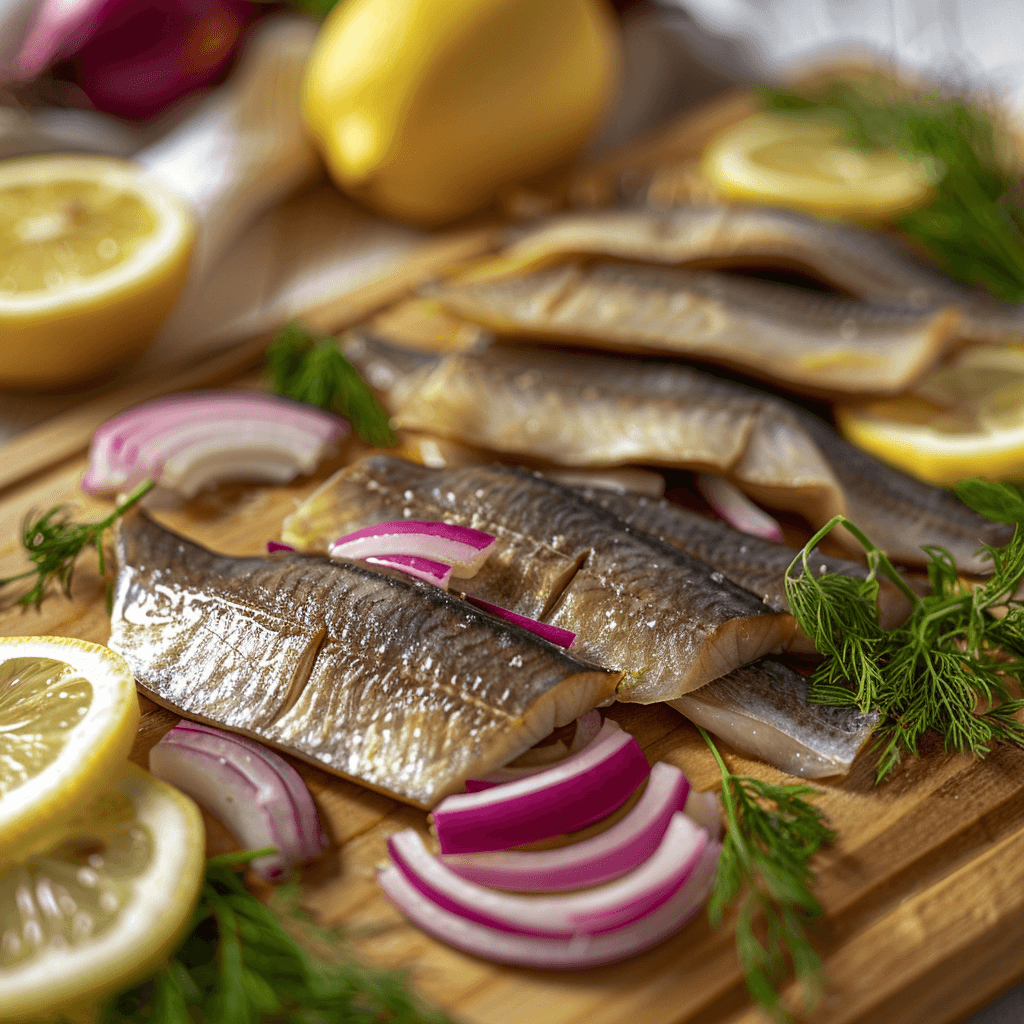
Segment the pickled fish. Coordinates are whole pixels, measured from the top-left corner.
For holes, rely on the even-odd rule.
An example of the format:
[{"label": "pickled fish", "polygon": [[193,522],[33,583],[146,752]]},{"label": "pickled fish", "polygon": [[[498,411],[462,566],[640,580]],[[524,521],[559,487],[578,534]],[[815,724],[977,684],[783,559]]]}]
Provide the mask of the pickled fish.
[{"label": "pickled fish", "polygon": [[373,457],[339,471],[285,522],[283,537],[294,546],[320,551],[336,535],[382,521],[406,518],[440,520],[484,530],[496,537],[495,551],[473,579],[456,582],[466,593],[575,632],[574,652],[624,673],[616,699],[644,704],[678,697],[768,653],[808,644],[789,614],[775,612],[711,567],[652,536],[632,529],[611,513],[579,497],[571,489],[525,471],[494,465],[437,471],[392,457]]},{"label": "pickled fish", "polygon": [[668,703],[693,722],[716,734],[740,751],[760,758],[793,775],[814,778],[848,773],[855,757],[869,739],[879,720],[877,712],[863,714],[853,707],[828,706],[810,702],[808,681],[789,667],[772,659],[763,660],[741,668],[695,692]]},{"label": "pickled fish", "polygon": [[[344,350],[376,386],[384,380],[383,397],[398,427],[461,441],[507,456],[540,460],[553,465],[598,467],[638,463],[716,473],[726,477],[757,502],[801,515],[816,528],[838,513],[848,515],[892,558],[909,565],[925,564],[921,544],[938,544],[949,550],[962,570],[982,574],[992,567],[976,554],[982,544],[1005,544],[1013,529],[990,522],[966,507],[951,492],[915,480],[843,441],[829,425],[789,402],[680,363],[551,351],[491,347],[475,353],[457,353],[431,361],[420,358],[410,367],[395,349],[364,335],[351,338]],[[835,537],[861,552],[846,536]]]},{"label": "pickled fish", "polygon": [[955,332],[958,315],[953,307],[920,311],[908,307],[880,306],[786,285],[708,272],[607,262],[571,263],[508,278],[452,280],[432,286],[428,293],[455,314],[502,334],[528,335],[576,345],[605,347],[620,351],[678,355],[725,365],[781,382],[789,388],[816,395],[859,394],[892,395],[902,392],[944,353]]},{"label": "pickled fish", "polygon": [[465,780],[504,764],[565,723],[612,697],[621,674],[583,661],[432,586],[333,561],[294,554],[241,558],[218,555],[173,533],[141,514],[123,522],[117,543],[118,572],[109,646],[126,657],[138,683],[156,700],[187,716],[252,735],[334,772],[428,809],[449,793],[461,791]]},{"label": "pickled fish", "polygon": [[825,221],[795,212],[768,207],[691,205],[668,210],[620,209],[563,214],[517,233],[494,267],[510,273],[587,255],[708,268],[778,269],[799,271],[865,302],[904,305],[920,310],[955,305],[961,314],[957,335],[976,341],[1024,340],[1024,310],[1001,302],[986,292],[960,284],[920,258],[913,250],[892,236],[850,224]]}]

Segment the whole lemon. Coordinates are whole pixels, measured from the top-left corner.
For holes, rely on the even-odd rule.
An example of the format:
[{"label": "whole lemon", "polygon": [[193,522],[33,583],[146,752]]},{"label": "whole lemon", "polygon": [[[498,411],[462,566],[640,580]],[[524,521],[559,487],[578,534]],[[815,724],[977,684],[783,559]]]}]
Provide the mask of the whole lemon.
[{"label": "whole lemon", "polygon": [[445,223],[487,205],[500,188],[549,169],[574,156],[587,141],[612,95],[618,78],[619,52],[615,16],[601,0],[344,0],[325,22],[309,62],[304,89],[304,116],[336,183],[371,207],[396,218],[428,226]]}]

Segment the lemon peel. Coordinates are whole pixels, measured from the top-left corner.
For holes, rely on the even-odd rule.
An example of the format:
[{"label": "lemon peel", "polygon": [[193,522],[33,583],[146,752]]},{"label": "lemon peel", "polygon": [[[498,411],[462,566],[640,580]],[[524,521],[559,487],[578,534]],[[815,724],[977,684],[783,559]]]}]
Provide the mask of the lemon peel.
[{"label": "lemon peel", "polygon": [[140,351],[150,341],[172,307],[185,282],[195,234],[194,217],[188,205],[144,169],[126,161],[91,155],[60,155],[13,159],[0,163],[0,387],[35,388],[81,381],[111,368]]},{"label": "lemon peel", "polygon": [[19,861],[67,836],[73,827],[72,814],[109,784],[110,777],[121,769],[134,741],[140,715],[134,680],[125,660],[105,647],[72,638],[50,637],[0,637],[0,867]]}]

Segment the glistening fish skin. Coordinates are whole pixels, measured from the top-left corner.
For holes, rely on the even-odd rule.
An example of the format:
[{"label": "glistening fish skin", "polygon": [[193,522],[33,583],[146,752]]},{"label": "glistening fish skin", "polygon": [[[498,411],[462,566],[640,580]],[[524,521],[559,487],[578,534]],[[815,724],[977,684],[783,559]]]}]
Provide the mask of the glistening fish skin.
[{"label": "glistening fish skin", "polygon": [[578,256],[592,255],[705,268],[736,266],[753,269],[799,270],[862,301],[924,309],[955,305],[961,315],[956,335],[978,341],[1024,340],[1024,309],[999,302],[986,292],[962,286],[925,261],[899,240],[880,232],[853,225],[824,221],[795,212],[769,207],[687,205],[666,210],[616,209],[562,214],[516,232],[501,258],[511,271],[540,266]]},{"label": "glistening fish skin", "polygon": [[621,351],[677,355],[726,365],[785,384],[790,389],[818,395],[859,394],[893,395],[901,392],[937,360],[954,334],[959,315],[952,308],[919,310],[904,306],[880,306],[781,284],[716,273],[598,261],[590,264],[573,262],[508,278],[453,280],[432,287],[428,292],[451,312],[499,333],[535,336],[573,345],[605,347]]},{"label": "glistening fish skin", "polygon": [[495,465],[435,471],[393,457],[373,457],[340,471],[285,522],[284,536],[288,543],[319,548],[329,538],[382,520],[408,518],[441,520],[481,529],[496,537],[495,552],[477,575],[463,584],[469,593],[577,633],[573,651],[626,674],[616,694],[619,700],[646,703],[677,697],[767,653],[784,650],[796,641],[795,621],[788,614],[774,613],[753,595],[729,583],[720,572],[650,535],[631,529],[618,518],[557,483],[523,471]]},{"label": "glistening fish skin", "polygon": [[[921,543],[938,544],[948,549],[964,572],[987,573],[992,565],[975,554],[983,543],[1003,545],[1013,529],[992,523],[965,507],[950,491],[917,481],[845,442],[830,426],[789,402],[681,363],[590,354],[491,347],[480,352],[449,355],[406,376],[395,349],[368,336],[354,337],[344,351],[357,365],[393,382],[383,396],[398,426],[460,441],[513,457],[543,460],[553,465],[598,467],[637,463],[690,469],[724,475],[759,503],[799,513],[815,528],[841,512],[863,527],[874,542],[896,560],[909,565],[925,564]],[[859,545],[837,535],[859,553]]]},{"label": "glistening fish skin", "polygon": [[878,713],[862,714],[856,708],[819,705],[808,701],[809,687],[807,680],[782,663],[769,659],[764,659],[743,667],[693,693],[669,702],[671,706],[695,723],[709,730],[742,752],[758,757],[793,775],[816,778],[848,773],[857,754],[868,740],[878,723]]},{"label": "glistening fish skin", "polygon": [[126,657],[138,683],[157,700],[187,716],[241,731],[400,799],[428,808],[472,778],[508,762],[560,726],[610,698],[621,675],[587,663],[432,586],[325,559],[292,554],[244,558],[214,554],[139,514],[122,523],[117,543],[118,570],[109,646]]}]

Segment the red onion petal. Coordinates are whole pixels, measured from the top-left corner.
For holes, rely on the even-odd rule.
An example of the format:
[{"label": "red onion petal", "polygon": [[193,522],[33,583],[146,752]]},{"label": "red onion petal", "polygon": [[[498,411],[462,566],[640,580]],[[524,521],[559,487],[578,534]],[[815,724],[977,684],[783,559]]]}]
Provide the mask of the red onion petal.
[{"label": "red onion petal", "polygon": [[570,940],[530,935],[518,935],[471,922],[439,906],[418,891],[397,867],[389,867],[378,874],[378,882],[391,900],[411,921],[430,934],[454,947],[493,961],[547,969],[579,969],[620,961],[657,945],[683,928],[702,906],[710,893],[721,847],[718,843],[708,842],[697,866],[685,884],[668,900],[655,910],[625,926],[599,934],[573,936]]},{"label": "red onion petal", "polygon": [[687,804],[690,787],[685,775],[678,768],[659,761],[653,766],[643,795],[626,816],[603,833],[570,846],[535,852],[509,850],[476,854],[442,855],[440,859],[452,872],[469,881],[496,888],[524,891],[559,891],[597,885],[618,877],[637,867],[651,855],[663,838],[673,815]]},{"label": "red onion petal", "polygon": [[597,739],[578,754],[531,777],[478,792],[448,796],[433,810],[433,822],[443,853],[469,853],[506,848],[581,829],[606,816],[623,804],[650,771],[646,759],[635,738],[606,721]]},{"label": "red onion petal", "polygon": [[743,532],[766,539],[780,542],[784,539],[779,523],[753,502],[731,482],[717,475],[699,473],[694,475],[697,489],[717,514],[733,527]]},{"label": "red onion petal", "polygon": [[328,447],[347,432],[346,422],[311,406],[259,392],[199,392],[160,399],[135,407],[102,425],[94,434],[90,445],[89,466],[81,484],[88,493],[109,493],[127,489],[147,478],[160,478],[166,471],[173,479],[163,482],[168,486],[189,485],[189,473],[200,473],[202,460],[216,468],[218,448],[223,448],[226,460],[236,465],[246,458],[254,464],[240,466],[258,474],[263,449],[278,462],[277,477],[313,469]]},{"label": "red onion petal", "polygon": [[565,753],[543,763],[518,765],[513,763],[490,772],[478,779],[466,780],[466,792],[475,792],[537,774],[554,764],[584,749],[600,732],[602,725],[601,714],[594,708],[577,719],[575,733],[570,748],[561,743],[561,749]]},{"label": "red onion petal", "polygon": [[502,619],[534,633],[552,644],[565,648],[571,647],[576,637],[574,632],[527,617],[510,611],[502,607],[469,595],[465,599],[478,607]]},{"label": "red onion petal", "polygon": [[315,858],[327,844],[312,797],[298,773],[283,758],[252,740],[195,723],[181,722],[150,750],[150,772],[182,790],[217,816],[246,848],[276,847],[278,853],[253,861],[253,869],[269,880],[283,879],[291,866]]},{"label": "red onion petal", "polygon": [[368,563],[395,569],[408,575],[435,585],[443,589],[447,588],[452,572],[452,567],[446,564],[413,555],[406,555],[397,554],[377,557],[365,557],[364,561]]},{"label": "red onion petal", "polygon": [[296,551],[293,546],[276,541],[271,540],[266,542],[266,549],[268,553],[272,553],[280,551],[291,552]]},{"label": "red onion petal", "polygon": [[580,933],[591,934],[615,929],[646,915],[669,899],[688,880],[708,841],[708,834],[678,810],[673,814],[657,848],[638,865],[607,885],[566,894],[527,896],[496,891],[460,877],[427,851],[417,831],[409,829],[390,836],[388,847],[392,860],[416,887],[438,905],[469,920],[505,931],[535,935],[552,935],[568,938]]},{"label": "red onion petal", "polygon": [[358,530],[340,537],[329,546],[329,553],[334,557],[360,559],[391,554],[414,555],[451,565],[453,574],[460,578],[469,578],[476,574],[493,549],[495,537],[482,531],[463,526],[441,522],[412,520],[398,520],[385,522]]}]

